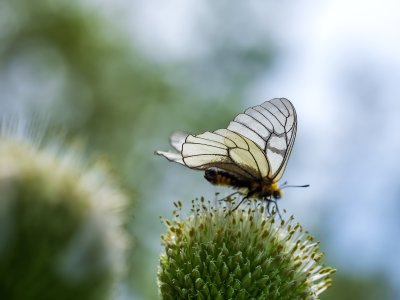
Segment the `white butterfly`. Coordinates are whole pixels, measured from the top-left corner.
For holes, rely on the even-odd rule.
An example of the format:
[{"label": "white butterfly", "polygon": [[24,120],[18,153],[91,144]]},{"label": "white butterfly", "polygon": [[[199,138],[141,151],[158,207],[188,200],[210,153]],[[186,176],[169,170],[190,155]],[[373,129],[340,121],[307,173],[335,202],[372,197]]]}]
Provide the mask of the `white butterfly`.
[{"label": "white butterfly", "polygon": [[275,98],[260,105],[249,108],[244,112],[238,115],[230,123],[227,129],[219,129],[213,132],[207,132],[197,135],[182,133],[174,133],[170,138],[170,143],[178,152],[156,151],[156,154],[163,156],[169,160],[182,164],[192,169],[205,170],[205,178],[214,185],[226,185],[234,188],[245,197],[242,199],[253,198],[262,199],[273,203],[282,196],[282,192],[277,183],[281,178],[287,164],[295,139],[297,127],[297,117],[296,112],[291,102],[284,98]]}]

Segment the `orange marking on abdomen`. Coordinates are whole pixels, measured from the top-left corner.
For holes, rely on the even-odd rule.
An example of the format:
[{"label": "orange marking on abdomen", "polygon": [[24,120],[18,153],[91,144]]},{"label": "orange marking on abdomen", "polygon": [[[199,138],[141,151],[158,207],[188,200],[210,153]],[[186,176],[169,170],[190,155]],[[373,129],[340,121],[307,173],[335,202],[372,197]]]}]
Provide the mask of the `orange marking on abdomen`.
[{"label": "orange marking on abdomen", "polygon": [[225,176],[218,174],[215,176],[215,179],[214,184],[219,185],[231,185],[232,180],[230,180],[232,179]]}]

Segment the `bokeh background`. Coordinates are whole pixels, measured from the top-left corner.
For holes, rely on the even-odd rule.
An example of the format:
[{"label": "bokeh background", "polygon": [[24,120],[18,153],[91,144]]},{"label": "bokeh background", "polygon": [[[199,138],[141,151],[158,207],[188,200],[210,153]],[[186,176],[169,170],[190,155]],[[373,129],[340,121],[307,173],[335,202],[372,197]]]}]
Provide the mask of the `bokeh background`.
[{"label": "bokeh background", "polygon": [[114,171],[131,196],[133,206],[128,228],[135,244],[129,263],[129,275],[121,289],[120,299],[158,299],[156,276],[159,255],[161,250],[160,235],[165,229],[158,216],[170,216],[174,201],[180,200],[188,205],[194,197],[204,196],[214,200],[216,191],[226,195],[230,190],[213,187],[204,180],[201,172],[194,172],[152,155],[155,149],[168,149],[168,135],[176,129],[196,133],[225,127],[234,116],[248,107],[275,97],[290,98],[298,111],[298,137],[284,178],[293,184],[311,184],[309,189],[287,189],[280,206],[292,214],[319,240],[326,255],[324,262],[338,269],[333,286],[321,299],[400,299],[400,163],[398,158],[400,151],[400,5],[395,0],[335,1],[212,1],[154,0],[140,1],[0,0],[0,115],[30,119],[34,116],[45,119],[50,127],[62,127],[67,139],[81,139],[90,152],[108,157],[114,167]]}]

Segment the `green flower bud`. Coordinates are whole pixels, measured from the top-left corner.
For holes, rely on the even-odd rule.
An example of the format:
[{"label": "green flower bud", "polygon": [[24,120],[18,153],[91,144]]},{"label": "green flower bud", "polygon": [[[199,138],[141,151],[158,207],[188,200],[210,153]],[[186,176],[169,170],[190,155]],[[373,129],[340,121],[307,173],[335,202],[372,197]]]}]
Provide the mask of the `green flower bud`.
[{"label": "green flower bud", "polygon": [[0,138],[0,299],[66,299],[107,299],[112,292],[116,277],[122,270],[126,240],[121,224],[122,220],[121,209],[125,204],[125,197],[116,185],[105,167],[100,164],[89,166],[72,151],[50,146],[42,147],[25,136],[19,136],[2,132]]},{"label": "green flower bud", "polygon": [[160,292],[163,299],[300,299],[316,299],[331,283],[330,276],[336,271],[329,267],[322,267],[319,263],[322,253],[318,252],[318,244],[308,235],[304,233],[302,227],[291,216],[288,221],[277,221],[273,215],[267,216],[263,205],[247,209],[231,211],[231,203],[228,208],[219,203],[212,205],[203,199],[194,201],[190,216],[180,217],[182,205],[177,202],[174,221],[164,220],[169,230],[161,237],[165,252],[161,255],[158,276]]}]

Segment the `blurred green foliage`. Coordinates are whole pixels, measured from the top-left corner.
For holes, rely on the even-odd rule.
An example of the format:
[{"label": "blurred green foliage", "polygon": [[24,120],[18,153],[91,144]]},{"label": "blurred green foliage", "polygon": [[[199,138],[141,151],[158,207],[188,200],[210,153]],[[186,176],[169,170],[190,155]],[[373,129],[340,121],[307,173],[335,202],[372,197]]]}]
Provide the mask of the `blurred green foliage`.
[{"label": "blurred green foliage", "polygon": [[334,277],[332,286],[320,296],[320,300],[362,300],[393,299],[391,296],[391,289],[387,282],[383,277],[367,275],[368,276],[344,274],[339,272]]},{"label": "blurred green foliage", "polygon": [[[42,64],[37,71],[47,71],[48,80],[57,75],[61,82],[58,97],[52,106],[51,117],[54,122],[62,122],[72,135],[78,133],[88,139],[88,144],[94,149],[104,150],[116,158],[126,157],[131,148],[127,138],[133,138],[135,129],[138,125],[139,116],[150,104],[167,102],[174,98],[175,91],[164,82],[162,71],[139,57],[123,38],[97,15],[68,1],[38,1],[33,5],[29,5],[27,1],[17,1],[12,5],[19,25],[7,37],[1,53],[2,69],[10,67],[27,52],[36,53],[42,51],[47,57],[41,59]],[[35,64],[39,57],[34,55],[29,63]]]}]

